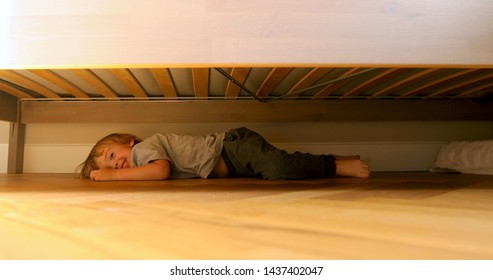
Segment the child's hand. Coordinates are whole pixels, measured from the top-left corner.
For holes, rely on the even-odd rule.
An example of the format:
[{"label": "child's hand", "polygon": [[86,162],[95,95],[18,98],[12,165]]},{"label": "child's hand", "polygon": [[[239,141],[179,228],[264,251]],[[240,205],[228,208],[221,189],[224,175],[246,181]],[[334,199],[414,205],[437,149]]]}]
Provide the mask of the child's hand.
[{"label": "child's hand", "polygon": [[169,178],[170,174],[170,162],[167,160],[155,160],[145,165],[136,167],[116,169],[103,169],[95,170],[91,171],[90,175],[90,179],[94,181],[105,181],[128,180],[164,180]]},{"label": "child's hand", "polygon": [[90,175],[90,179],[93,181],[110,181],[117,180],[116,175],[116,169],[98,169],[100,170],[95,170],[91,171]]}]

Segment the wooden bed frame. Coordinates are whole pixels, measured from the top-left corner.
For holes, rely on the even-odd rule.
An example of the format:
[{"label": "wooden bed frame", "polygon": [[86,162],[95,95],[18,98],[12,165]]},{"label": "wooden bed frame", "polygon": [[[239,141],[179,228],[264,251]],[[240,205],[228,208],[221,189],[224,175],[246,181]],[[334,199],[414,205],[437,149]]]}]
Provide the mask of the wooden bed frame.
[{"label": "wooden bed frame", "polygon": [[[151,1],[149,6],[141,7],[115,0],[102,4],[97,1],[67,2],[54,13],[50,1],[15,1],[1,12],[8,26],[1,38],[7,48],[0,65],[0,120],[11,122],[8,173],[22,173],[22,167],[25,125],[32,123],[130,122],[135,123],[168,122],[260,122],[431,120],[493,120],[493,63],[491,17],[493,3],[477,0],[451,4],[445,1],[378,1],[354,3],[317,0],[297,2],[281,1],[229,1],[209,0],[186,6],[182,1]],[[273,97],[332,80],[332,88],[321,96],[318,90],[301,97],[263,103],[253,100],[234,81],[246,86],[259,98]],[[218,96],[208,89],[216,79],[213,68],[225,69],[235,80],[221,79],[223,86]],[[146,90],[146,82],[136,76],[137,71],[148,71],[161,90],[157,95]],[[191,76],[188,82],[193,94],[179,92],[181,82],[173,72],[188,71]],[[111,87],[108,79],[118,79],[129,91],[130,95]],[[353,73],[371,68],[376,70],[351,79],[337,80]],[[83,80],[98,91],[92,92],[82,91],[76,79]],[[256,86],[248,86],[248,79],[258,80]],[[370,86],[381,89],[368,95]],[[105,70],[113,76],[95,75]],[[77,79],[64,75],[70,71]],[[50,89],[49,84],[58,86],[58,90]],[[289,89],[278,93],[277,88]],[[424,92],[422,87],[427,85],[429,90]]]}]

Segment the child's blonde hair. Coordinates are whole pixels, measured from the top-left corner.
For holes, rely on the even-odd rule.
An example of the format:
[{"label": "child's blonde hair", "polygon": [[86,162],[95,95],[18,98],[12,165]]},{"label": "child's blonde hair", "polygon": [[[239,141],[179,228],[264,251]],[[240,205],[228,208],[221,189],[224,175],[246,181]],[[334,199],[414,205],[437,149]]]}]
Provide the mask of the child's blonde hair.
[{"label": "child's blonde hair", "polygon": [[96,158],[102,155],[104,147],[114,144],[129,144],[131,143],[136,144],[142,141],[141,139],[136,136],[131,134],[117,133],[113,133],[108,135],[101,139],[94,145],[85,161],[79,165],[78,169],[78,177],[82,179],[89,179],[91,171],[99,169],[95,161]]}]

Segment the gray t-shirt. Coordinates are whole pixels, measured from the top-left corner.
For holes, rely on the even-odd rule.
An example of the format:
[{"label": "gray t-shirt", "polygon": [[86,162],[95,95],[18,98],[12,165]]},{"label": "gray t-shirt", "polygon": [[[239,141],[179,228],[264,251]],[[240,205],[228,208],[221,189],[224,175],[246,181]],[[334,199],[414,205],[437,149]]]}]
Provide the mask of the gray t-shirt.
[{"label": "gray t-shirt", "polygon": [[223,144],[225,133],[216,133],[203,136],[185,135],[180,135],[171,133],[167,134],[156,134],[135,145],[132,150],[131,155],[134,165],[139,166],[147,164],[152,161],[162,159],[170,161],[171,167],[170,178],[189,178],[198,177],[207,178],[215,166],[220,156]]}]

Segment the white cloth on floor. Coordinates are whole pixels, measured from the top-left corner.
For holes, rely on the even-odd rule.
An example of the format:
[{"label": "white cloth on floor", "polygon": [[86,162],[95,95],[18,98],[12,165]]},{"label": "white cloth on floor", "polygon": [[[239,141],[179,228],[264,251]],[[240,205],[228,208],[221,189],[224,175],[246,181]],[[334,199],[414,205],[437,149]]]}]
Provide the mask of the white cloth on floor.
[{"label": "white cloth on floor", "polygon": [[466,174],[472,174],[493,175],[493,140],[485,140],[481,141],[460,141],[452,142],[443,146],[439,152],[434,165],[430,170],[435,172],[444,171],[455,171]]}]

